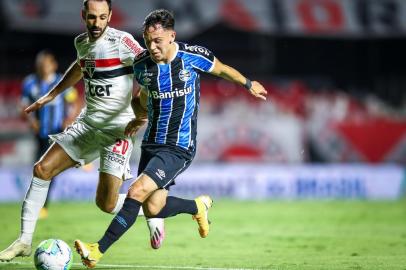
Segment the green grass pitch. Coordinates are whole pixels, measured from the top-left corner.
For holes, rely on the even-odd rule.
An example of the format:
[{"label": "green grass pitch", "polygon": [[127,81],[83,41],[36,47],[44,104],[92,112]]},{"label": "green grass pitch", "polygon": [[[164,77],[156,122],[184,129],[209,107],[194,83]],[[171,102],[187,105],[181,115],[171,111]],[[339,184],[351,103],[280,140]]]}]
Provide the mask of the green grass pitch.
[{"label": "green grass pitch", "polygon": [[[103,258],[96,269],[220,269],[349,269],[354,270],[369,269],[406,269],[406,200],[391,202],[345,201],[279,201],[249,202],[225,200],[217,200],[209,215],[212,222],[210,235],[204,240],[199,237],[196,223],[187,215],[181,215],[166,220],[166,240],[160,250],[152,250],[149,245],[149,234],[144,218],[139,218],[134,227],[115,244]],[[87,241],[98,241],[113,217],[103,213],[92,203],[52,203],[49,218],[38,222],[34,243],[35,247],[42,239],[59,238],[71,245],[76,238]],[[0,204],[0,250],[6,247],[18,236],[20,208],[20,204]],[[19,258],[10,263],[0,263],[0,269],[34,269],[31,258]],[[86,269],[80,263],[79,256],[75,252],[73,269]]]}]

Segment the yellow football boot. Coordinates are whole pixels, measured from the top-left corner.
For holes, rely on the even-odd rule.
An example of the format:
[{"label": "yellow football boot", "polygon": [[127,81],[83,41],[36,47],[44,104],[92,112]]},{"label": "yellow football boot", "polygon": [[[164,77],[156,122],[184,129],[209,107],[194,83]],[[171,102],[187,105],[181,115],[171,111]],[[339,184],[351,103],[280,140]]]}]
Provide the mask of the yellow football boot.
[{"label": "yellow football boot", "polygon": [[79,240],[75,240],[75,241],[74,245],[77,252],[80,256],[83,264],[87,267],[90,268],[94,268],[99,261],[103,255],[104,254],[100,252],[98,243],[85,243]]},{"label": "yellow football boot", "polygon": [[208,210],[212,207],[213,201],[208,195],[201,195],[195,199],[198,211],[196,215],[193,215],[193,219],[196,220],[199,226],[199,232],[201,237],[204,238],[209,234],[209,228],[210,222],[208,219]]}]

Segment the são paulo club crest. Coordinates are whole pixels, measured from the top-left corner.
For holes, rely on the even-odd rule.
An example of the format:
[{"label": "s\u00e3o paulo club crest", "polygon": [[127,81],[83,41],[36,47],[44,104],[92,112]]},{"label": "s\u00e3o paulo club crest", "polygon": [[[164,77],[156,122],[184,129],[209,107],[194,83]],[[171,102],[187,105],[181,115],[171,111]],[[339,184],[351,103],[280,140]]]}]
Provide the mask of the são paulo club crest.
[{"label": "s\u00e3o paulo club crest", "polygon": [[85,68],[90,77],[93,77],[93,75],[96,65],[95,60],[85,60]]},{"label": "s\u00e3o paulo club crest", "polygon": [[185,81],[183,82],[187,82],[191,77],[191,72],[189,70],[183,69],[181,71],[180,69],[179,76],[180,80]]}]

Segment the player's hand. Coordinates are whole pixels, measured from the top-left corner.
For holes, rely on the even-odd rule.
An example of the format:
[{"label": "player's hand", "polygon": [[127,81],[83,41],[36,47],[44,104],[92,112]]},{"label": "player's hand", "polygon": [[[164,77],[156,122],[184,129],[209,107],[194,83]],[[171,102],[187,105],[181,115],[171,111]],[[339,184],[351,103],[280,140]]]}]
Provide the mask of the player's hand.
[{"label": "player's hand", "polygon": [[265,89],[260,83],[256,81],[252,81],[252,86],[250,90],[250,93],[254,96],[261,99],[266,100],[267,91]]},{"label": "player's hand", "polygon": [[129,136],[134,136],[138,131],[147,121],[147,119],[132,119],[127,125],[124,132],[125,136],[131,137]]},{"label": "player's hand", "polygon": [[24,112],[28,114],[34,111],[36,111],[41,108],[46,104],[53,100],[53,97],[49,95],[45,95],[40,98],[35,102],[26,108],[25,107]]}]

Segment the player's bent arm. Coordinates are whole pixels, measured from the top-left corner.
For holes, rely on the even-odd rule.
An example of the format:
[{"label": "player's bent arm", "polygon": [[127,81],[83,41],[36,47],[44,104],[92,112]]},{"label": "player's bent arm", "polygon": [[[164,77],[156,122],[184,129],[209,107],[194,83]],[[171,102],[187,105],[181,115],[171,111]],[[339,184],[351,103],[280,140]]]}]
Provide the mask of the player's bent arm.
[{"label": "player's bent arm", "polygon": [[131,136],[135,135],[138,131],[147,121],[147,96],[144,91],[141,90],[132,98],[131,103],[132,108],[136,117],[136,118],[131,120],[126,127],[124,133],[127,136]]},{"label": "player's bent arm", "polygon": [[238,84],[246,88],[250,93],[256,97],[266,100],[266,96],[267,92],[264,88],[259,82],[255,81],[251,81],[234,68],[224,64],[215,57],[214,66],[210,73],[211,74],[223,78],[227,80]]},{"label": "player's bent arm", "polygon": [[131,103],[132,108],[137,119],[141,119],[146,120],[147,118],[147,96],[145,92],[141,89],[138,93],[138,94],[133,97]]},{"label": "player's bent arm", "polygon": [[71,64],[71,65],[66,71],[62,78],[54,88],[49,91],[46,95],[48,95],[54,98],[66,89],[67,89],[73,86],[81,79],[83,75],[81,69],[81,68],[77,62],[76,61]]},{"label": "player's bent arm", "polygon": [[46,94],[40,98],[34,103],[32,104],[24,110],[27,113],[38,110],[43,106],[51,101],[58,95],[66,89],[71,87],[77,83],[81,79],[83,75],[80,67],[76,61],[71,64],[71,66],[67,70],[60,81],[59,81],[57,85]]}]

